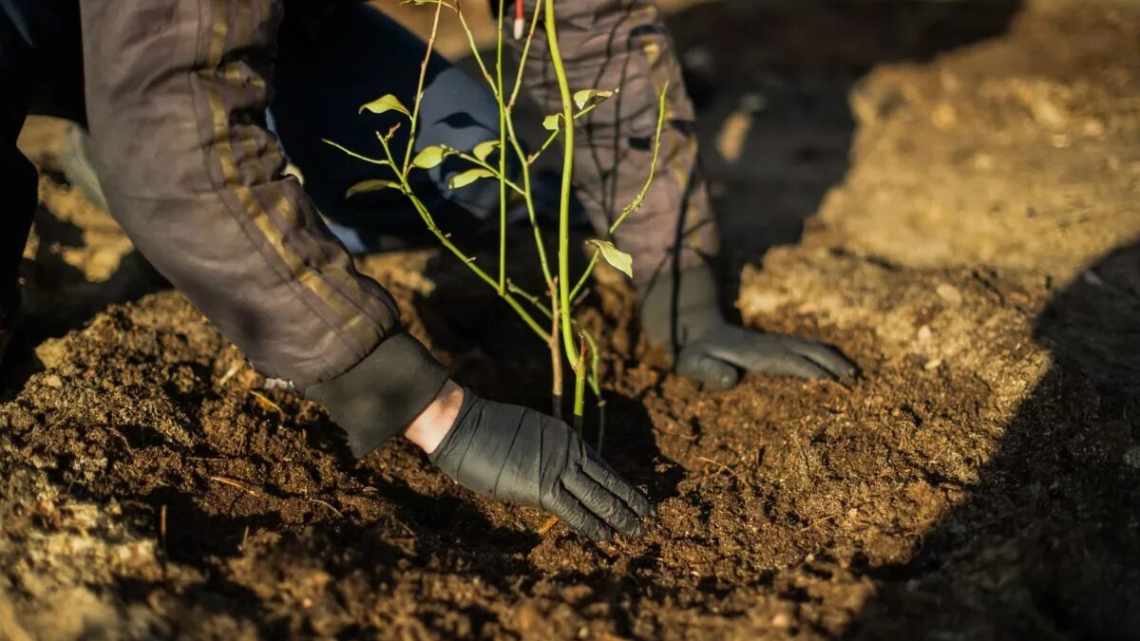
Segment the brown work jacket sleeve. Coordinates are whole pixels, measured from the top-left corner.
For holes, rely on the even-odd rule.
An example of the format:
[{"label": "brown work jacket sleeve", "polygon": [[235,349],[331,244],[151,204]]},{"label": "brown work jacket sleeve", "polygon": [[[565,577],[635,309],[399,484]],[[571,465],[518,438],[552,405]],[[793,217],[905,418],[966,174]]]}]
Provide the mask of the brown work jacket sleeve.
[{"label": "brown work jacket sleeve", "polygon": [[[582,130],[576,139],[574,180],[577,193],[598,233],[606,237],[609,224],[639,193],[649,172],[661,90],[668,84],[667,116],[658,173],[642,208],[625,222],[615,235],[615,243],[634,257],[634,280],[644,284],[665,266],[690,267],[718,253],[718,234],[705,183],[700,176],[694,110],[686,91],[674,46],[653,0],[557,0],[556,5],[560,43],[571,91],[586,89],[622,90],[580,121]],[[561,99],[541,22],[527,64],[525,79],[530,94],[548,114],[561,113]],[[542,0],[526,0],[528,21]]]},{"label": "brown work jacket sleeve", "polygon": [[[269,100],[282,0],[148,0],[144,2],[81,0],[87,102],[93,154],[112,210],[139,250],[267,375],[287,379],[304,389],[341,377],[355,368],[367,372],[371,383],[344,385],[387,400],[361,449],[367,449],[400,429],[433,398],[446,376],[425,351],[399,328],[397,304],[381,286],[355,271],[351,257],[327,232],[297,180],[284,176],[285,158],[277,139],[265,129],[264,116]],[[356,365],[385,353],[401,355],[388,367]],[[338,398],[342,393],[328,390],[322,398]]]}]

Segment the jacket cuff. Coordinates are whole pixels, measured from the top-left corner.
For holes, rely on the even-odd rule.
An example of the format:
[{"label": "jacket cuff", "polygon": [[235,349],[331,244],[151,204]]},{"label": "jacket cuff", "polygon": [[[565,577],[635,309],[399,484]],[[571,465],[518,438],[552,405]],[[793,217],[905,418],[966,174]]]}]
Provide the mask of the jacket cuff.
[{"label": "jacket cuff", "polygon": [[448,379],[448,372],[419,341],[402,332],[388,338],[358,364],[331,380],[310,386],[303,390],[304,396],[325,406],[333,420],[346,432],[349,447],[357,458],[363,457],[392,437],[401,434],[407,426],[438,394]]}]

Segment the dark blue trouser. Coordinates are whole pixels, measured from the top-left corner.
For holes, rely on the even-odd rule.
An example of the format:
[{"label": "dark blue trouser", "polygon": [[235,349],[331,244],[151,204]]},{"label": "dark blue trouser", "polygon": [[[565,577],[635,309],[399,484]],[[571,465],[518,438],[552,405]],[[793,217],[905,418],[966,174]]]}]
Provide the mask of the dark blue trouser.
[{"label": "dark blue trouser", "polygon": [[[411,109],[426,43],[369,5],[349,3],[323,20],[313,34],[299,35],[286,17],[271,113],[286,151],[305,176],[306,189],[325,216],[332,230],[353,253],[377,248],[379,236],[422,231],[424,225],[402,195],[393,191],[375,192],[346,200],[344,194],[351,185],[369,178],[388,178],[387,170],[350,157],[321,141],[327,139],[369,156],[383,156],[375,134],[386,131],[395,120],[386,116],[358,115],[359,106],[390,92]],[[442,144],[468,151],[481,142],[499,138],[496,100],[484,85],[436,54],[429,65],[416,148]],[[481,220],[497,209],[499,192],[496,181],[481,181],[455,192],[446,189],[449,176],[470,166],[466,162],[451,159],[423,175],[415,191],[448,229],[463,225],[472,215]],[[405,121],[393,139],[394,150],[404,150],[408,128]]]},{"label": "dark blue trouser", "polygon": [[[366,3],[344,3],[314,23],[303,11],[293,15],[287,10],[281,33],[271,109],[275,129],[291,159],[304,173],[306,190],[324,215],[330,228],[353,253],[379,249],[381,237],[422,231],[422,222],[401,194],[380,192],[345,199],[349,186],[369,178],[385,178],[384,169],[355,160],[321,141],[326,138],[372,157],[383,155],[374,135],[391,127],[391,118],[357,114],[360,105],[391,92],[411,107],[426,43]],[[15,148],[15,138],[27,113],[51,115],[86,123],[78,9],[75,0],[40,0],[36,2],[7,2],[0,9],[0,78],[10,90],[3,100],[3,121],[0,125],[0,164],[6,176],[15,178],[14,210],[0,220],[0,273],[5,281],[0,289],[8,289],[25,242],[35,205],[35,173]],[[494,98],[484,85],[436,54],[429,65],[416,149],[441,144],[468,150],[481,142],[498,138],[498,114]],[[451,160],[423,175],[415,189],[446,227],[464,226],[486,217],[498,207],[498,187],[494,181],[481,181],[456,192],[447,190],[447,179],[464,164]],[[396,149],[405,148],[407,127],[405,123],[393,141]],[[19,12],[15,21],[5,11]]]}]

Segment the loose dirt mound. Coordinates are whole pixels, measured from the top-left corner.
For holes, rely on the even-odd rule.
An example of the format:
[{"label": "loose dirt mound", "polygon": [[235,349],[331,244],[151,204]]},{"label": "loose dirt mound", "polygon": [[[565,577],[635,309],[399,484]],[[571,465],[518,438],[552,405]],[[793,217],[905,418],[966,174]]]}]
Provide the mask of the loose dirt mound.
[{"label": "loose dirt mound", "polygon": [[[1140,320],[1140,53],[1140,12],[1113,5],[1034,8],[1018,16],[1008,35],[927,63],[881,67],[859,82],[851,100],[860,124],[847,181],[829,194],[798,245],[774,249],[743,272],[738,309],[749,326],[816,337],[839,345],[865,369],[853,387],[751,376],[730,393],[710,394],[639,357],[631,296],[619,283],[600,285],[589,316],[613,349],[607,458],[654,497],[660,514],[644,537],[595,547],[559,527],[541,534],[542,514],[481,501],[430,469],[421,455],[401,442],[355,463],[320,409],[285,391],[273,391],[178,293],[163,292],[101,312],[84,329],[38,344],[0,410],[0,637],[23,638],[656,639],[1140,639]],[[421,252],[372,258],[364,265],[396,293],[409,324],[469,383],[500,398],[541,403],[518,379],[545,390],[539,346],[518,352],[514,321],[446,260]],[[738,219],[765,203],[740,199],[756,142],[745,140],[737,164],[719,158],[721,209]],[[810,197],[780,199],[774,215],[790,221]],[[737,114],[735,88],[707,113]],[[701,8],[712,24],[742,10]],[[833,169],[841,161],[827,154],[817,164]],[[760,130],[778,115],[755,114]]]}]

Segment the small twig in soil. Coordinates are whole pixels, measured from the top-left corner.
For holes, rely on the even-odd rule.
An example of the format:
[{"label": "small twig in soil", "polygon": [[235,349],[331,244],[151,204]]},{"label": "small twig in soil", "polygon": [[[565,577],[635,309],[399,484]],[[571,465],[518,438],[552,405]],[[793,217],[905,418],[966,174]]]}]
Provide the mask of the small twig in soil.
[{"label": "small twig in soil", "polygon": [[829,515],[815,520],[800,529],[797,533],[803,533],[815,528],[828,522],[834,521],[837,517],[837,515]]},{"label": "small twig in soil", "polygon": [[240,482],[230,478],[222,476],[209,476],[208,479],[234,488],[256,497],[262,498],[266,498],[266,495]]},{"label": "small twig in soil", "polygon": [[160,508],[159,519],[159,526],[160,542],[163,549],[166,550],[167,516],[167,507],[164,503]]},{"label": "small twig in soil", "polygon": [[242,364],[243,363],[239,362],[232,365],[223,375],[218,382],[218,387],[224,387],[229,380],[240,371]]},{"label": "small twig in soil", "polygon": [[112,426],[105,426],[108,431],[119,439],[129,454],[134,454],[133,449],[130,444],[129,441],[121,431],[116,428]]},{"label": "small twig in soil", "polygon": [[279,405],[262,393],[255,390],[251,390],[250,393],[260,406],[267,411],[274,411],[284,418],[285,413]]},{"label": "small twig in soil", "polygon": [[544,536],[552,530],[559,522],[559,518],[556,516],[550,516],[537,530],[539,536]]},{"label": "small twig in soil", "polygon": [[[717,467],[722,471],[727,471],[732,476],[742,483],[744,482],[735,470],[732,469],[727,465],[713,459],[701,456],[697,460],[709,463]],[[703,471],[707,472],[708,468],[706,467]]]},{"label": "small twig in soil", "polygon": [[334,513],[339,518],[344,519],[344,514],[335,507],[329,503],[321,499],[313,498],[307,498],[307,500],[325,507]]}]

